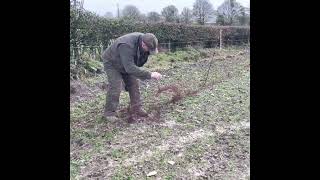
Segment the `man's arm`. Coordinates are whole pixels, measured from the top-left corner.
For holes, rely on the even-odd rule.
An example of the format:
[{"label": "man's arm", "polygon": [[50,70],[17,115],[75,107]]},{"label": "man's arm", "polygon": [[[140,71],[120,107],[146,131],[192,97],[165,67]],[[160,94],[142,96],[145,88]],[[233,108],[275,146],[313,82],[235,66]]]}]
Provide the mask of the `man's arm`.
[{"label": "man's arm", "polygon": [[120,58],[123,65],[127,73],[132,75],[142,80],[149,79],[151,79],[151,73],[147,71],[141,69],[134,64],[134,57],[132,54],[132,50],[129,46],[125,44],[121,44],[118,48],[119,48],[120,54]]}]

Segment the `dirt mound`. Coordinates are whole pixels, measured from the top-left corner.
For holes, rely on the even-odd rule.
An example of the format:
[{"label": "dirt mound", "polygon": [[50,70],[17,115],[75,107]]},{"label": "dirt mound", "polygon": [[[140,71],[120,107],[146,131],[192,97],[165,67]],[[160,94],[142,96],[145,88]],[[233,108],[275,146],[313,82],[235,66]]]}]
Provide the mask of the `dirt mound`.
[{"label": "dirt mound", "polygon": [[74,102],[86,100],[86,99],[94,97],[97,93],[102,91],[107,88],[107,85],[104,83],[98,83],[94,85],[90,86],[89,86],[83,82],[79,81],[70,81],[70,103],[74,103]]}]

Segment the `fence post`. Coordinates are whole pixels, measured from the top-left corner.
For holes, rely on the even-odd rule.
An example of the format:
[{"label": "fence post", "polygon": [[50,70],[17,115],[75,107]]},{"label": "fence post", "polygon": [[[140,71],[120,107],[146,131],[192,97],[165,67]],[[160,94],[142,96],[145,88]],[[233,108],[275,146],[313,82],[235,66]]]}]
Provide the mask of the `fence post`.
[{"label": "fence post", "polygon": [[93,47],[92,49],[93,59],[96,60],[96,47]]},{"label": "fence post", "polygon": [[77,46],[77,57],[80,57],[81,53],[81,46],[79,46],[81,45]]},{"label": "fence post", "polygon": [[171,52],[171,44],[169,39],[169,52]]},{"label": "fence post", "polygon": [[82,53],[82,45],[80,45],[79,48],[79,55],[83,54]]},{"label": "fence post", "polygon": [[220,51],[222,48],[222,29],[220,29],[219,37],[220,41]]},{"label": "fence post", "polygon": [[72,59],[75,59],[75,54],[73,46],[71,49],[72,49]]},{"label": "fence post", "polygon": [[100,44],[100,48],[101,50],[100,55],[102,55],[103,51],[103,46],[101,42]]},{"label": "fence post", "polygon": [[78,49],[74,47],[76,47],[77,46],[73,46],[72,49],[73,53],[73,57],[75,60],[74,65],[78,66],[77,65],[78,57],[77,52],[78,54]]}]

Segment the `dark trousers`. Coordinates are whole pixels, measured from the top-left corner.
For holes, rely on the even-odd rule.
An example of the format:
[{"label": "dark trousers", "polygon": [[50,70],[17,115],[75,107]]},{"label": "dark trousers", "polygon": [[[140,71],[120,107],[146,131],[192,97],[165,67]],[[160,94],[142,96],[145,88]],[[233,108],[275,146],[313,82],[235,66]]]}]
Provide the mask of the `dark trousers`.
[{"label": "dark trousers", "polygon": [[131,110],[136,110],[141,108],[141,101],[139,87],[139,83],[136,77],[133,76],[125,73],[121,73],[114,68],[110,63],[106,62],[104,64],[104,68],[108,78],[109,86],[107,93],[106,98],[105,112],[108,113],[112,114],[116,111],[119,104],[119,99],[122,87],[122,82],[124,82],[126,91],[129,91],[130,103],[131,108],[134,108]]}]

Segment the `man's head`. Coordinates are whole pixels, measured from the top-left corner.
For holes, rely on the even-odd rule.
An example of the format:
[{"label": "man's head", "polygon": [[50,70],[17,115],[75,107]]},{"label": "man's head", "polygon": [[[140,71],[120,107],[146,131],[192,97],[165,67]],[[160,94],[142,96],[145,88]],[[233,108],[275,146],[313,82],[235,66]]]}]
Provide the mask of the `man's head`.
[{"label": "man's head", "polygon": [[143,47],[144,51],[146,51],[150,52],[151,55],[157,54],[158,52],[158,41],[155,35],[151,33],[147,33],[142,36],[142,49]]}]

